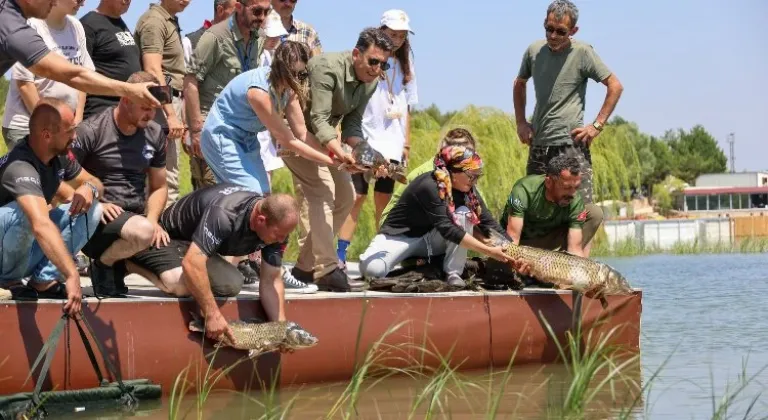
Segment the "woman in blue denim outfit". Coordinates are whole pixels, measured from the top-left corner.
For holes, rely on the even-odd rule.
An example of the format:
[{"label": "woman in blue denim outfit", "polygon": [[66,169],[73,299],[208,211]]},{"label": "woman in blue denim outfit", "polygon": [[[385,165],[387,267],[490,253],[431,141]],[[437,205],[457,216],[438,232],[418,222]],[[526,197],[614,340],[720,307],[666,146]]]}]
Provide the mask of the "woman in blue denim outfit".
[{"label": "woman in blue denim outfit", "polygon": [[[270,183],[260,155],[260,147],[257,134],[266,129],[283,148],[290,150],[307,159],[323,164],[332,165],[336,163],[332,158],[309,145],[319,145],[318,141],[306,129],[303,112],[307,100],[306,93],[308,80],[306,66],[309,56],[306,46],[298,42],[286,41],[276,49],[271,66],[258,68],[241,73],[227,84],[215,101],[206,119],[201,136],[201,150],[218,183],[230,182],[263,194],[270,193]],[[284,122],[284,116],[290,125],[290,129]]]}]

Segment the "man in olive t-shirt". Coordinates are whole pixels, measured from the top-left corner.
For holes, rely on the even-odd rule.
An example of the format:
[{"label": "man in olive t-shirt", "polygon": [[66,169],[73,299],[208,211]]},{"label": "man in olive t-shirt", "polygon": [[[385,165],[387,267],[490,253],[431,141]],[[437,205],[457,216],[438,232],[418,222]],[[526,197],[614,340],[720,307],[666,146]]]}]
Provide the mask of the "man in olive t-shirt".
[{"label": "man in olive t-shirt", "polygon": [[500,223],[510,237],[518,244],[553,250],[564,250],[577,255],[587,257],[584,252],[584,247],[593,237],[599,224],[588,215],[579,189],[581,178],[579,162],[572,154],[555,156],[549,163],[546,175],[529,175],[516,182],[510,194],[501,217]]}]

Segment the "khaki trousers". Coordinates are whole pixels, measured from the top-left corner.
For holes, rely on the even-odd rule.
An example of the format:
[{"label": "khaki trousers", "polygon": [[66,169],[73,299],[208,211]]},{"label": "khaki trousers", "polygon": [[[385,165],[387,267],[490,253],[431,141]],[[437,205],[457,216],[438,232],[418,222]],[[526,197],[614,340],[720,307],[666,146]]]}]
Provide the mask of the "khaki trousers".
[{"label": "khaki trousers", "polygon": [[[166,157],[166,168],[167,172],[166,176],[168,188],[168,198],[166,204],[166,208],[175,203],[179,198],[179,169],[181,146],[180,138],[173,141],[167,140]],[[177,117],[183,122],[185,121],[184,104],[183,99],[174,96],[172,102],[173,107]],[[158,109],[156,113],[155,121],[158,122],[167,134],[168,124],[162,109]]]},{"label": "khaki trousers", "polygon": [[338,265],[338,257],[336,251],[335,237],[353,207],[355,195],[350,173],[314,163],[301,157],[292,156],[283,158],[285,165],[291,172],[297,201],[300,205],[300,215],[298,244],[300,249],[296,267],[301,270],[314,272],[314,278],[317,279],[333,271]]}]

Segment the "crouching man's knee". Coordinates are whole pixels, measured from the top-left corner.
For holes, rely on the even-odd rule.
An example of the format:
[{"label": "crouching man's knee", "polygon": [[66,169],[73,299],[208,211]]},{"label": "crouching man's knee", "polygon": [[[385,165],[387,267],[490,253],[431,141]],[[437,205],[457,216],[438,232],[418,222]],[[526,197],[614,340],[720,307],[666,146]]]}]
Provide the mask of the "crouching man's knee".
[{"label": "crouching man's knee", "polygon": [[242,289],[243,279],[229,278],[227,279],[219,279],[215,280],[211,279],[211,288],[214,295],[218,297],[234,297],[238,295]]}]

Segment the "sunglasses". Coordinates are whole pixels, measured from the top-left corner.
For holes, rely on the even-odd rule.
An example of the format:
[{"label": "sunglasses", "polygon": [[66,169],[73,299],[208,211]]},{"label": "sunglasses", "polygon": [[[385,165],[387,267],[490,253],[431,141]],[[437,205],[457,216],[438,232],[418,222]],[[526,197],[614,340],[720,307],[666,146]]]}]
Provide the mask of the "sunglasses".
[{"label": "sunglasses", "polygon": [[272,9],[271,7],[265,8],[256,7],[252,9],[251,10],[253,14],[253,15],[258,16],[265,16],[265,17],[270,13]]},{"label": "sunglasses", "polygon": [[280,0],[281,3],[291,3],[295,4],[299,1],[297,0]]},{"label": "sunglasses", "polygon": [[374,58],[369,58],[367,62],[371,67],[380,66],[380,67],[382,71],[386,71],[390,68],[390,64],[386,61],[382,61],[378,59]]},{"label": "sunglasses", "polygon": [[545,30],[547,34],[554,32],[558,35],[560,36],[564,36],[568,35],[568,31],[560,28],[555,28],[551,26],[545,26]]},{"label": "sunglasses", "polygon": [[304,70],[305,71],[301,71],[295,72],[293,73],[297,80],[302,81],[306,80],[309,74],[308,71]]},{"label": "sunglasses", "polygon": [[475,172],[473,173],[469,172],[465,172],[468,178],[471,183],[474,183],[478,181],[481,176],[482,178],[483,173],[481,172]]}]

